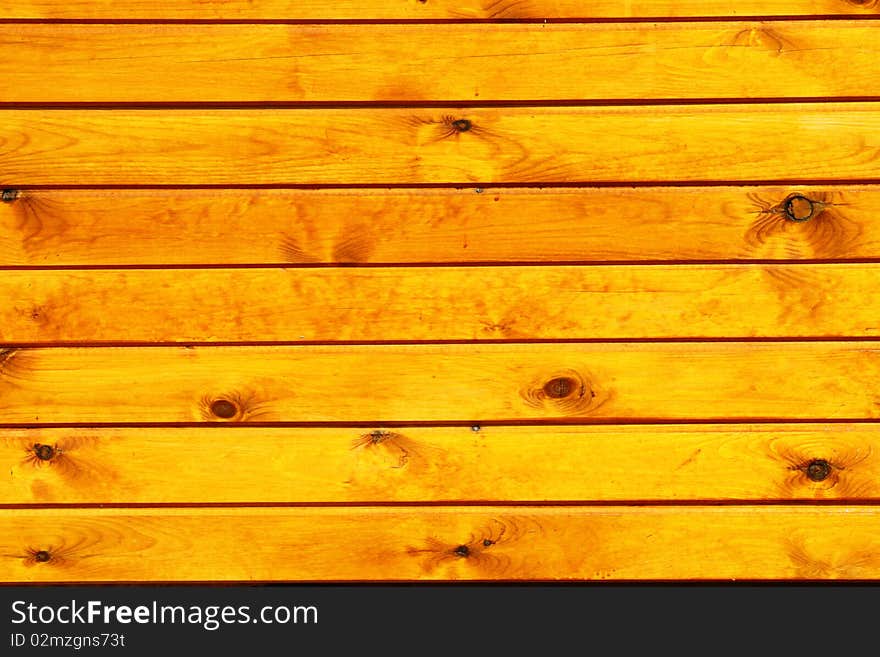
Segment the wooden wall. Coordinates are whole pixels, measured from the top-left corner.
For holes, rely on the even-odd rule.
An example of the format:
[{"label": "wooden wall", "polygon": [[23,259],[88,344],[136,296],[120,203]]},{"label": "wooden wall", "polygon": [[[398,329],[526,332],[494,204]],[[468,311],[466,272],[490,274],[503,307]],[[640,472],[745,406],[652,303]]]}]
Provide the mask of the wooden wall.
[{"label": "wooden wall", "polygon": [[185,0],[0,0],[0,522],[0,582],[877,579],[880,568],[880,5],[875,0]]}]

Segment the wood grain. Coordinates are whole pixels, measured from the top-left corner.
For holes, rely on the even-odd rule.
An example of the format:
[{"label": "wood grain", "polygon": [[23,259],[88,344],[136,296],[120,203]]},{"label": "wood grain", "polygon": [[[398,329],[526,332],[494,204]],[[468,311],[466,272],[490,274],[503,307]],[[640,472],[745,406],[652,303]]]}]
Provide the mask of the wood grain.
[{"label": "wood grain", "polygon": [[[775,260],[880,258],[880,224],[874,220],[880,206],[880,188],[873,186],[804,186],[608,188],[364,189],[337,190],[111,189],[14,190],[0,207],[0,265],[15,266],[379,263],[640,261],[645,260]],[[794,203],[800,196],[809,199],[812,215],[807,221],[794,221]]]},{"label": "wood grain", "polygon": [[580,426],[485,426],[475,430],[470,427],[326,428],[97,428],[0,430],[0,504],[96,504],[125,502],[142,504],[261,503],[527,502],[665,500],[880,500],[880,436],[874,424],[815,424]]},{"label": "wood grain", "polygon": [[140,270],[7,270],[0,279],[0,296],[11,301],[0,309],[0,340],[7,343],[172,342],[360,341],[796,337],[880,337],[880,264],[802,264],[794,265],[683,265],[444,267]]},{"label": "wood grain", "polygon": [[300,20],[361,20],[384,19],[406,20],[445,19],[614,18],[646,18],[712,16],[874,15],[878,10],[877,0],[643,0],[636,2],[625,0],[502,0],[338,0],[262,0],[258,3],[248,0],[131,0],[121,3],[110,0],[4,0],[0,5],[0,15],[10,18],[164,19]]},{"label": "wood grain", "polygon": [[[853,21],[700,22],[696,23],[371,25],[13,24],[0,25],[0,76],[6,84],[3,102],[304,102],[515,101],[696,98],[849,97],[880,96],[880,75],[875,64],[880,56],[880,45],[873,22]],[[844,65],[848,75],[837,74]]]},{"label": "wood grain", "polygon": [[4,400],[3,423],[304,422],[370,423],[432,421],[584,420],[847,419],[880,417],[880,349],[872,342],[535,344],[210,347],[69,347],[4,350],[0,367],[0,392]]},{"label": "wood grain", "polygon": [[663,181],[876,180],[880,161],[880,111],[874,103],[661,106],[643,107],[429,109],[127,110],[0,110],[0,179],[4,186],[43,185],[370,184],[532,182],[640,182]]},{"label": "wood grain", "polygon": [[550,508],[528,507],[152,509],[0,510],[0,578],[7,582],[122,581],[455,580],[606,579],[863,579],[880,577],[880,511],[874,506],[811,507],[805,506],[749,507],[611,507]]}]

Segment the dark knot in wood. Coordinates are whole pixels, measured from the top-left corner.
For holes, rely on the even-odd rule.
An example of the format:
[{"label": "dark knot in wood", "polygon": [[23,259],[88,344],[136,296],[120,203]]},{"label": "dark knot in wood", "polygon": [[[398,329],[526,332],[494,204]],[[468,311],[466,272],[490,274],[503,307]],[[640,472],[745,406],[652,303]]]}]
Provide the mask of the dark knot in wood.
[{"label": "dark knot in wood", "polygon": [[33,557],[35,562],[44,563],[50,561],[51,557],[50,553],[45,550],[41,550],[36,552]]},{"label": "dark knot in wood", "polygon": [[452,127],[458,132],[466,132],[472,129],[472,124],[470,120],[466,119],[457,119],[452,122]]},{"label": "dark knot in wood", "polygon": [[19,194],[18,190],[14,189],[3,189],[0,193],[0,200],[5,203],[11,203],[17,199]]},{"label": "dark knot in wood", "polygon": [[577,383],[573,379],[566,377],[556,377],[546,382],[543,387],[544,394],[549,398],[554,399],[562,399],[568,397],[575,390]]},{"label": "dark knot in wood", "polygon": [[825,459],[816,459],[809,463],[806,469],[806,473],[809,479],[815,482],[820,482],[826,480],[831,473],[831,466]]},{"label": "dark knot in wood", "polygon": [[468,557],[470,554],[470,550],[467,545],[460,545],[454,549],[453,552],[456,556],[461,557]]},{"label": "dark knot in wood", "polygon": [[224,419],[230,419],[236,416],[238,409],[234,403],[226,399],[217,399],[211,403],[210,408],[212,414],[217,417]]},{"label": "dark knot in wood", "polygon": [[37,458],[43,461],[49,461],[54,458],[56,452],[54,447],[48,445],[36,443],[33,447],[33,452]]},{"label": "dark knot in wood", "polygon": [[818,205],[805,196],[799,194],[795,194],[787,198],[783,203],[783,212],[788,220],[796,222],[805,222],[812,218],[816,213]]}]

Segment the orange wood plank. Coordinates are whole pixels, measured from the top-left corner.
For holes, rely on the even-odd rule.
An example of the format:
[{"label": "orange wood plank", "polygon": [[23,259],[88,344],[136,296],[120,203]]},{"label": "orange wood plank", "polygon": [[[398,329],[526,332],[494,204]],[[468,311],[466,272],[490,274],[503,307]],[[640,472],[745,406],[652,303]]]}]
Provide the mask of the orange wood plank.
[{"label": "orange wood plank", "polygon": [[275,508],[203,509],[98,509],[0,510],[0,578],[9,582],[126,581],[515,580],[753,579],[863,579],[880,577],[880,510],[873,506],[810,507],[804,506],[582,507],[499,507]]},{"label": "orange wood plank", "polygon": [[183,189],[162,190],[112,189],[8,190],[6,203],[0,203],[0,264],[9,266],[336,263],[551,262],[674,260],[746,260],[851,259],[880,257],[880,224],[874,220],[880,205],[880,191],[874,186],[827,185],[811,186],[588,188],[351,189],[347,190]]},{"label": "orange wood plank", "polygon": [[498,267],[436,267],[255,269],[7,271],[0,278],[0,296],[12,301],[0,310],[0,339],[6,343],[171,342],[239,342],[576,339],[810,337],[880,337],[880,264],[800,264],[796,265],[665,265]]},{"label": "orange wood plank", "polygon": [[797,21],[762,22],[632,23],[608,24],[456,24],[404,25],[8,24],[0,25],[0,76],[5,82],[3,102],[340,102],[517,101],[637,99],[864,97],[880,95],[880,73],[875,65],[880,55],[879,27],[871,21]]},{"label": "orange wood plank", "polygon": [[632,500],[880,500],[880,434],[873,423],[739,425],[491,426],[370,428],[220,427],[211,428],[49,428],[0,430],[0,504],[192,503],[307,503],[627,501]]},{"label": "orange wood plank", "polygon": [[[5,186],[39,185],[369,184],[531,182],[745,181],[786,180],[876,180],[880,158],[880,111],[874,103],[821,103],[817,104],[715,105],[640,107],[435,109],[165,110],[1,110],[0,119],[6,128],[0,147],[0,178]],[[797,145],[797,157],[791,157],[793,143]]]},{"label": "orange wood plank", "polygon": [[477,0],[287,0],[262,0],[258,3],[248,0],[131,0],[121,3],[110,0],[6,0],[0,3],[0,15],[13,18],[176,19],[292,20],[305,19],[357,20],[392,19],[414,20],[439,19],[617,18],[640,18],[706,16],[874,15],[878,10],[877,0],[642,0],[636,3],[629,0]]},{"label": "orange wood plank", "polygon": [[7,349],[0,356],[0,392],[4,401],[3,423],[304,422],[373,423],[435,421],[585,420],[848,419],[880,417],[880,349],[872,342],[826,342],[713,343],[483,344],[254,347],[83,347]]}]

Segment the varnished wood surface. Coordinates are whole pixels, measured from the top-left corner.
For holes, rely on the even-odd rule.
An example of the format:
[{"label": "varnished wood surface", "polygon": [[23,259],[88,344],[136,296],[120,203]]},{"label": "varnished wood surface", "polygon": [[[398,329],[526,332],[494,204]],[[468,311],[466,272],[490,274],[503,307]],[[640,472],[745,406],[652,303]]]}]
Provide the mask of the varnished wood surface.
[{"label": "varnished wood surface", "polygon": [[686,343],[361,345],[357,346],[110,347],[11,349],[1,354],[0,391],[4,400],[3,423],[178,422],[326,422],[357,423],[427,421],[580,420],[584,421],[730,419],[847,419],[880,417],[880,348],[873,342]]},{"label": "varnished wood surface", "polygon": [[827,180],[877,180],[880,160],[880,110],[875,103],[794,103],[789,104],[604,107],[426,108],[393,109],[161,110],[1,110],[0,119],[5,128],[0,146],[0,182],[7,187],[22,185],[119,185],[292,184],[319,185],[499,182],[513,183],[592,182]]},{"label": "varnished wood surface", "polygon": [[842,15],[867,16],[876,15],[878,8],[877,0],[643,0],[637,3],[626,0],[502,0],[338,0],[263,0],[257,3],[247,0],[132,0],[122,3],[111,0],[4,0],[0,5],[0,15],[11,18],[43,19],[47,18],[78,19],[132,19],[327,20],[370,20],[481,19],[500,20],[546,18],[652,18],[702,16],[725,17],[748,16]]},{"label": "varnished wood surface", "polygon": [[52,428],[0,430],[0,504],[73,504],[312,503],[640,501],[725,500],[880,500],[880,433],[876,424],[827,424],[543,426],[320,428]]},{"label": "varnished wood surface", "polygon": [[596,0],[377,0],[153,1],[0,0],[0,374],[0,582],[880,579],[879,463],[880,359],[877,286],[880,131],[877,0]]},{"label": "varnished wood surface", "polygon": [[[878,25],[871,21],[799,21],[674,23],[374,25],[11,24],[0,25],[0,76],[5,82],[4,102],[208,102],[473,101],[511,101],[715,98],[733,99],[880,96]],[[838,74],[844,62],[848,74]]]},{"label": "varnished wood surface", "polygon": [[0,266],[20,266],[379,263],[532,262],[851,259],[880,257],[880,223],[874,220],[880,207],[880,189],[873,186],[826,185],[818,186],[670,187],[642,188],[520,188],[289,190],[255,189],[107,189],[9,190],[9,201],[0,204]]},{"label": "varnished wood surface", "polygon": [[0,340],[8,343],[169,342],[205,342],[475,340],[675,338],[830,337],[880,337],[880,264],[686,265],[432,267],[145,270],[25,270],[4,272],[0,280],[0,297],[11,300],[0,312]]},{"label": "varnished wood surface", "polygon": [[154,509],[0,510],[0,578],[11,582],[118,581],[383,580],[676,579],[860,579],[880,577],[880,511],[874,506],[584,507],[503,507]]}]

